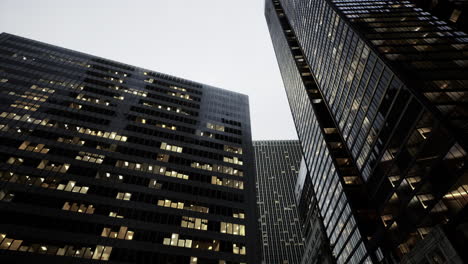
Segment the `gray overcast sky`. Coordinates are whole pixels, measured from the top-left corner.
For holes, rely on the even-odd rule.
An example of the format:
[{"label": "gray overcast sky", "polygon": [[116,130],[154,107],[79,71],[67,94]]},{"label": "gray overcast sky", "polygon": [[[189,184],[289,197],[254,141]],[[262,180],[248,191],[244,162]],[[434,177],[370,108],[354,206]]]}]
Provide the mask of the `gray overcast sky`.
[{"label": "gray overcast sky", "polygon": [[0,0],[0,32],[6,32],[137,66],[242,93],[249,94],[253,139],[293,139],[297,138],[264,16],[264,0],[258,0],[137,0],[82,0],[76,1],[54,0]]}]

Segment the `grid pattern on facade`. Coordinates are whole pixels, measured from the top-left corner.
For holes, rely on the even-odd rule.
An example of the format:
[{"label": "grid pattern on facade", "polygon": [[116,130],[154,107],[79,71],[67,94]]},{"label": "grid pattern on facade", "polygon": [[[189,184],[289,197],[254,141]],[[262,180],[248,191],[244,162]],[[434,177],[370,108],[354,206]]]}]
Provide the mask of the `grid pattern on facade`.
[{"label": "grid pattern on facade", "polygon": [[304,253],[302,257],[301,264],[315,263],[328,264],[336,263],[335,262],[330,249],[330,244],[326,236],[325,229],[323,225],[323,220],[321,216],[320,211],[317,205],[316,196],[314,192],[310,176],[304,158],[301,162],[299,173],[296,183],[295,189],[295,193],[299,217],[300,218],[301,228],[304,239]]},{"label": "grid pattern on facade", "polygon": [[260,230],[262,238],[262,251],[263,263],[296,264],[300,263],[303,252],[303,241],[294,193],[294,187],[299,170],[302,153],[299,141],[295,140],[264,140],[253,142],[256,162],[257,206],[258,204]]},{"label": "grid pattern on facade", "polygon": [[[380,261],[390,250],[397,259],[408,252],[417,242],[428,234],[433,226],[455,216],[465,207],[466,157],[466,85],[466,54],[460,55],[466,48],[466,34],[452,29],[443,22],[406,2],[352,1],[266,1],[266,15],[295,122],[302,145],[326,228],[338,262],[359,262],[359,258],[340,257],[336,247],[343,245],[332,235],[335,220],[347,215],[345,206],[334,206],[337,196],[326,187],[333,177],[321,177],[323,168],[334,171],[337,164],[332,162],[324,163],[330,154],[325,147],[332,148],[325,128],[325,138],[319,133],[320,129],[311,116],[320,119],[320,112],[314,110],[313,104],[325,102],[326,110],[332,118],[337,133],[359,172],[359,176],[367,186],[362,188],[359,181],[346,181],[347,173],[337,170],[344,187],[354,184],[356,188],[370,192],[364,195],[374,207],[352,212],[357,216],[359,229],[373,242],[369,253],[374,261]],[[323,211],[322,204],[330,204],[336,209]],[[375,209],[380,219],[371,221]],[[363,202],[352,202],[354,209]],[[444,170],[444,185],[439,175]],[[379,245],[385,246],[388,251],[383,253]],[[349,252],[359,252],[354,245]],[[321,95],[314,98],[310,92]],[[316,147],[322,145],[324,152]]]},{"label": "grid pattern on facade", "polygon": [[85,259],[105,261],[112,263],[207,263],[212,264],[255,263],[255,239],[257,232],[255,205],[255,183],[248,103],[247,96],[213,87],[6,34],[0,34],[0,197],[0,259],[20,261],[60,261],[82,263]]},{"label": "grid pattern on facade", "polygon": [[[304,62],[304,57],[300,50],[292,29],[285,17],[283,9],[278,1],[266,1],[266,15],[269,25],[272,39],[278,59],[280,68],[294,120],[297,126],[298,135],[303,147],[304,157],[312,178],[313,187],[317,197],[319,208],[323,217],[327,235],[333,246],[333,254],[338,259],[338,263],[343,263],[349,260],[358,263],[366,256],[366,251],[361,234],[358,228],[344,189],[343,184],[329,151],[343,147],[338,143],[327,145],[327,141],[337,137],[335,136],[327,136],[318,120],[316,107],[312,104],[306,87],[316,87],[313,79],[303,79],[311,76],[310,72],[302,71],[298,63]],[[324,100],[314,99],[316,103],[322,104]],[[320,112],[330,118],[326,110]],[[303,69],[308,69],[307,65],[303,65]]]}]

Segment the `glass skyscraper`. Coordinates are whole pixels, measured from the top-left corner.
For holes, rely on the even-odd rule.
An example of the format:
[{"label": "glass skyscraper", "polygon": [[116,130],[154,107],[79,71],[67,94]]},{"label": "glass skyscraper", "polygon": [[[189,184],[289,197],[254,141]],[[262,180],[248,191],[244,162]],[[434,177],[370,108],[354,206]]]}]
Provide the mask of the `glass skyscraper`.
[{"label": "glass skyscraper", "polygon": [[300,264],[304,249],[300,225],[295,198],[294,191],[295,184],[298,174],[302,153],[299,141],[295,140],[262,140],[253,142],[256,166],[257,202],[259,213],[259,222],[261,235],[262,263],[269,264],[277,263],[280,264]]},{"label": "glass skyscraper", "polygon": [[[441,225],[466,232],[466,205],[468,201],[468,173],[466,169],[468,99],[468,35],[453,28],[447,23],[416,7],[409,1],[331,0],[314,1],[304,0],[287,1],[277,0],[266,0],[265,14],[297,130],[326,232],[338,263],[397,263],[436,227]],[[468,236],[463,236],[452,241],[459,254],[467,254],[461,250]]]},{"label": "glass skyscraper", "polygon": [[295,187],[295,196],[302,232],[304,239],[304,252],[302,256],[301,264],[333,264],[335,262],[330,249],[330,244],[326,236],[322,218],[319,210],[308,170],[304,160],[302,159]]},{"label": "glass skyscraper", "polygon": [[5,263],[202,263],[217,264],[258,263],[255,257],[257,230],[254,168],[248,102],[247,96],[175,77],[3,33],[0,37],[0,230],[0,262]]}]

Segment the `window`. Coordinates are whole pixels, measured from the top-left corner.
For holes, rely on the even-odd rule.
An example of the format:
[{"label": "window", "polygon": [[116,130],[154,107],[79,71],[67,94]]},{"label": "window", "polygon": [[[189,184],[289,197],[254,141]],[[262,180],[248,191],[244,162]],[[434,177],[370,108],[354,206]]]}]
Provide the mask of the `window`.
[{"label": "window", "polygon": [[17,100],[12,104],[9,106],[16,108],[22,109],[30,111],[37,111],[40,106],[39,104],[30,103],[22,101]]},{"label": "window", "polygon": [[124,200],[129,201],[131,198],[132,194],[130,193],[128,193],[118,192],[116,198],[116,199],[120,200]]},{"label": "window", "polygon": [[181,227],[188,228],[196,229],[201,230],[207,230],[208,224],[208,220],[199,218],[183,216],[182,219],[181,223]]},{"label": "window", "polygon": [[78,186],[75,181],[70,181],[66,184],[59,184],[56,189],[70,192],[77,192],[79,193],[86,194],[89,189],[89,187],[85,186]]},{"label": "window", "polygon": [[207,164],[201,164],[198,162],[192,162],[191,165],[191,167],[205,170],[223,173],[231,175],[234,175],[242,177],[243,175],[243,171],[241,170],[236,169],[232,167],[219,165],[213,164],[215,165]]},{"label": "window", "polygon": [[430,202],[434,200],[434,198],[432,194],[421,194],[416,196],[423,207],[426,208],[429,206]]},{"label": "window", "polygon": [[49,160],[42,160],[37,167],[39,169],[62,173],[66,173],[68,170],[70,166],[70,164],[63,164],[47,161]]},{"label": "window", "polygon": [[211,124],[213,123],[207,123],[207,128],[223,132],[225,131],[225,127],[221,125]]},{"label": "window", "polygon": [[110,255],[112,250],[112,247],[108,246],[105,246],[97,245],[93,255],[92,258],[92,259],[101,260],[109,260]]},{"label": "window", "polygon": [[235,235],[245,236],[245,226],[240,224],[236,224],[224,222],[221,222],[220,225],[220,231],[221,233],[225,233]]},{"label": "window", "polygon": [[192,240],[188,239],[179,239],[179,234],[173,233],[170,238],[164,238],[163,243],[165,245],[166,245],[191,248],[192,246]]},{"label": "window", "polygon": [[65,202],[62,208],[62,210],[75,212],[89,214],[94,214],[94,212],[95,208],[91,205],[85,206],[87,205],[74,203],[70,204],[69,202]]},{"label": "window", "polygon": [[85,142],[84,140],[80,140],[80,138],[78,137],[69,138],[65,137],[60,137],[56,140],[59,142],[63,142],[64,143],[77,145],[82,146],[86,143]]},{"label": "window", "polygon": [[244,255],[246,254],[246,250],[245,246],[241,246],[236,244],[233,244],[233,253],[235,254],[239,254]]},{"label": "window", "polygon": [[79,152],[79,154],[74,158],[77,160],[79,160],[94,163],[102,164],[103,161],[105,157],[104,155],[96,154],[97,153],[83,152]]},{"label": "window", "polygon": [[162,141],[160,149],[161,147],[161,149],[175,152],[182,153],[183,149],[183,148],[178,146],[172,145],[170,145],[164,142],[163,143]]},{"label": "window", "polygon": [[211,183],[215,185],[219,185],[233,188],[242,189],[244,188],[243,182],[241,181],[229,179],[223,178],[219,178],[216,176],[212,176]]},{"label": "window", "polygon": [[189,178],[189,176],[185,174],[179,173],[176,171],[172,171],[166,170],[166,171],[163,175],[167,176],[172,177],[188,180]]},{"label": "window", "polygon": [[454,9],[449,20],[454,23],[456,23],[458,20],[461,13],[461,10],[455,9]]},{"label": "window", "polygon": [[224,151],[229,152],[235,153],[238,154],[242,154],[242,148],[238,147],[235,147],[224,145]]},{"label": "window", "polygon": [[93,259],[108,260],[112,249],[112,247],[107,246],[103,246],[97,245],[95,250],[89,247],[75,247],[71,245],[66,245],[62,247],[55,246],[44,244],[35,244],[22,240],[10,238],[5,234],[0,234],[0,249],[6,250],[26,252],[60,256],[79,257],[77,258]]},{"label": "window", "polygon": [[234,213],[233,216],[234,218],[238,218],[243,219],[245,218],[245,214],[243,213]]},{"label": "window", "polygon": [[190,96],[189,94],[185,94],[177,92],[176,93],[172,92],[167,92],[167,94],[172,96],[185,99],[189,100],[193,100]]},{"label": "window", "polygon": [[163,243],[164,245],[181,247],[192,248],[200,249],[202,250],[219,251],[219,248],[220,244],[218,240],[200,241],[193,241],[190,239],[181,239],[178,233],[172,233],[171,237],[169,238],[165,238],[163,239]]},{"label": "window", "polygon": [[169,155],[165,154],[157,154],[156,160],[162,162],[168,162],[170,157]]},{"label": "window", "polygon": [[243,161],[241,160],[237,157],[223,157],[223,161],[225,162],[234,164],[239,165],[243,165]]},{"label": "window", "polygon": [[158,200],[157,206],[167,207],[186,210],[199,212],[204,213],[208,213],[210,208],[201,206],[193,205],[186,205],[182,202],[174,202],[170,200],[167,199],[163,200]]},{"label": "window", "polygon": [[1,190],[0,188],[0,201],[9,202],[11,202],[13,200],[14,196],[15,195],[7,190]]},{"label": "window", "polygon": [[109,228],[105,227],[102,232],[101,235],[103,237],[107,237],[111,238],[128,240],[132,240],[134,235],[134,231],[129,231],[127,226],[121,226],[119,230],[120,231],[112,231],[111,228]]},{"label": "window", "polygon": [[6,163],[8,164],[15,165],[20,165],[25,161],[21,158],[15,157],[10,157],[7,161]]},{"label": "window", "polygon": [[162,188],[162,184],[158,183],[156,179],[151,179],[148,185],[149,188],[160,189]]}]

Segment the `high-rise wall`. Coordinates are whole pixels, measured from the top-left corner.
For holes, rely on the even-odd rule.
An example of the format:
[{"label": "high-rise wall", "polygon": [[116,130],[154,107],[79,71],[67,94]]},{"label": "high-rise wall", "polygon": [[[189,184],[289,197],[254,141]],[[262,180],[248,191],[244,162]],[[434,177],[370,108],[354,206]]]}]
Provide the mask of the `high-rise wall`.
[{"label": "high-rise wall", "polygon": [[257,230],[255,195],[255,183],[248,100],[247,96],[175,77],[3,33],[0,37],[0,232],[0,263],[83,263],[87,261],[113,263],[208,263],[212,264],[259,263],[255,258]]},{"label": "high-rise wall", "polygon": [[259,222],[261,235],[262,263],[269,264],[277,263],[284,264],[300,264],[304,248],[295,198],[294,189],[299,170],[300,162],[302,155],[300,144],[297,140],[262,140],[253,142],[256,162],[257,192],[257,202],[259,213]]},{"label": "high-rise wall", "polygon": [[265,13],[291,109],[327,235],[338,263],[397,262],[438,225],[449,223],[456,226],[466,222],[467,187],[468,177],[466,166],[468,104],[467,100],[468,78],[468,35],[453,28],[446,23],[406,1],[304,1],[266,0]]},{"label": "high-rise wall", "polygon": [[310,175],[304,160],[302,159],[298,176],[296,181],[295,190],[295,195],[302,233],[304,238],[304,252],[302,257],[301,264],[333,264],[335,261],[332,255],[328,238],[326,236],[322,218],[317,203],[316,198],[311,181]]}]

